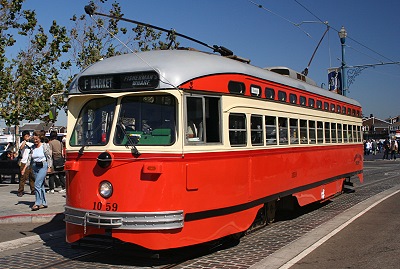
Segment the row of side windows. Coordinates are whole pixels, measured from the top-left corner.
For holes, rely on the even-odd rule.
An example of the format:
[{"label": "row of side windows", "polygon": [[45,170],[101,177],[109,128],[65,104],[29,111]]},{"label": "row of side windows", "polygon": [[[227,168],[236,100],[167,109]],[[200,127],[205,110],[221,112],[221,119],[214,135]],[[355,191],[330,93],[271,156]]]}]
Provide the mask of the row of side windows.
[{"label": "row of side windows", "polygon": [[[250,115],[250,138],[252,146],[277,145],[319,144],[330,143],[352,143],[361,142],[362,138],[361,127],[357,125],[337,123],[335,122],[327,122],[294,118],[257,115]],[[229,138],[231,146],[247,146],[247,119],[246,114],[236,113],[229,114]]]},{"label": "row of side windows", "polygon": [[[294,93],[289,93],[289,97],[286,91],[278,90],[276,97],[275,89],[266,87],[265,90],[265,99],[276,100],[283,102],[288,102],[291,104],[295,104],[312,108],[320,109],[331,112],[359,117],[361,116],[360,110],[358,110],[330,102],[323,101],[312,98],[307,98],[306,96],[298,95]],[[235,81],[230,81],[228,84],[228,89],[230,93],[244,95],[246,91],[246,87],[244,83]],[[251,84],[250,87],[250,92],[251,96],[258,97],[262,97],[262,89],[260,86]]]}]

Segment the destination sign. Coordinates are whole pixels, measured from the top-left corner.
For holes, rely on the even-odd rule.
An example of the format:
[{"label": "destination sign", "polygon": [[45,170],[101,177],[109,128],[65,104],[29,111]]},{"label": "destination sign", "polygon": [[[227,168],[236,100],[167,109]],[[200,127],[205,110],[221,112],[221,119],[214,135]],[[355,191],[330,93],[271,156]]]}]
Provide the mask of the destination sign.
[{"label": "destination sign", "polygon": [[99,75],[95,75],[83,76],[78,79],[78,84],[80,91],[85,92],[95,92],[118,91],[140,90],[149,89],[153,89],[158,87],[159,83],[159,76],[157,72],[151,71],[144,72],[126,73],[113,74]]}]

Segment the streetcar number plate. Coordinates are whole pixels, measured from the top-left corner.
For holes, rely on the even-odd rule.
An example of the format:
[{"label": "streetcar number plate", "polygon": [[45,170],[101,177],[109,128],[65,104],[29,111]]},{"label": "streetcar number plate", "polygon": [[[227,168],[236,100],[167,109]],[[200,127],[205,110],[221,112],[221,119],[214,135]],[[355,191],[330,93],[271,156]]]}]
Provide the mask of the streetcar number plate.
[{"label": "streetcar number plate", "polygon": [[104,203],[104,204],[100,202],[93,202],[93,210],[97,210],[110,211],[117,211],[118,209],[118,204],[116,203]]}]

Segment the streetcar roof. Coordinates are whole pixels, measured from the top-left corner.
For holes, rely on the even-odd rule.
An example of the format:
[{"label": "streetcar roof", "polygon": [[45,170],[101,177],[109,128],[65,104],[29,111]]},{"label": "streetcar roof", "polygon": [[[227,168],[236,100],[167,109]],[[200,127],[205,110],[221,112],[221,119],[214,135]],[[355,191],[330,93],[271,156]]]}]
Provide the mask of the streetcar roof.
[{"label": "streetcar roof", "polygon": [[108,58],[93,64],[76,76],[69,90],[69,94],[79,93],[78,84],[79,77],[83,76],[150,71],[158,71],[160,78],[160,82],[158,88],[165,88],[178,87],[184,83],[199,77],[218,74],[243,74],[263,79],[328,97],[355,105],[360,106],[360,103],[352,99],[316,86],[311,85],[302,81],[285,76],[242,62],[217,55],[197,51],[181,50],[155,50],[144,52],[125,54]]}]

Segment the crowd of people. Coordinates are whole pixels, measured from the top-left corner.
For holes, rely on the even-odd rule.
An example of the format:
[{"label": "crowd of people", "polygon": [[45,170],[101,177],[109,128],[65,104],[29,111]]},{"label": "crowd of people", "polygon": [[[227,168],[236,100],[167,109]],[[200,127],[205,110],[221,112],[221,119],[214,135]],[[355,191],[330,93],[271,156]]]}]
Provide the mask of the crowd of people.
[{"label": "crowd of people", "polygon": [[399,144],[395,136],[394,136],[389,139],[388,138],[383,140],[384,139],[378,140],[373,139],[365,140],[364,143],[364,155],[371,155],[369,154],[375,155],[378,153],[382,153],[383,151],[383,159],[392,160],[396,160],[396,154],[400,154],[400,150],[398,144]]},{"label": "crowd of people", "polygon": [[[35,202],[31,209],[33,211],[49,207],[46,199],[46,194],[55,194],[55,188],[62,187],[57,193],[65,193],[65,175],[64,171],[65,153],[65,147],[64,143],[58,140],[56,131],[51,131],[49,139],[45,137],[45,132],[34,132],[32,138],[29,131],[24,131],[22,134],[22,140],[17,151],[13,143],[7,146],[7,159],[12,160],[17,158],[19,163],[21,175],[19,179],[19,185],[17,195],[21,198],[25,193],[25,184],[29,181],[30,194],[35,196]],[[45,181],[48,176],[48,184],[49,190],[45,191]]]}]

